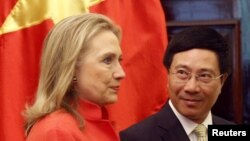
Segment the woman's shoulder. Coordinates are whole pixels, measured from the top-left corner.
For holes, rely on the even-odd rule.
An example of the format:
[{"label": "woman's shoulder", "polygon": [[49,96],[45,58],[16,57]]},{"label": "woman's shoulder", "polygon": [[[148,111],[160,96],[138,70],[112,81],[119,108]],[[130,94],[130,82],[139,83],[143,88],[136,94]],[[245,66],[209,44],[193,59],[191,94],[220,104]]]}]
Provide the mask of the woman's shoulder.
[{"label": "woman's shoulder", "polygon": [[55,111],[46,116],[37,122],[36,124],[43,126],[50,127],[55,126],[59,126],[59,127],[63,126],[72,125],[77,125],[77,121],[76,120],[71,114],[66,111],[62,109]]},{"label": "woman's shoulder", "polygon": [[54,138],[58,138],[62,137],[66,138],[72,136],[73,133],[74,135],[74,132],[78,132],[80,133],[79,125],[75,118],[69,113],[64,110],[58,110],[56,111],[51,113],[35,123],[33,127],[32,127],[28,137],[28,139],[32,140],[36,138],[37,140],[39,137],[43,138],[47,138],[49,139]]}]

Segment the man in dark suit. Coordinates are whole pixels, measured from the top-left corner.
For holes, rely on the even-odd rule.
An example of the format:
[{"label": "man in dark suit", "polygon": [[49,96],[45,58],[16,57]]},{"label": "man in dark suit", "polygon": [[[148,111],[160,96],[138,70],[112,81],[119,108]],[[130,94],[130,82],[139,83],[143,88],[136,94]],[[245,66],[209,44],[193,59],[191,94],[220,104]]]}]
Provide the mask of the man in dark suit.
[{"label": "man in dark suit", "polygon": [[221,92],[222,87],[230,71],[229,68],[229,48],[223,37],[216,31],[210,28],[202,26],[204,27],[193,27],[187,28],[173,36],[173,37],[169,43],[164,58],[164,64],[168,72],[168,83],[167,85],[169,93],[169,99],[160,111],[153,115],[121,132],[120,133],[121,141],[197,141],[197,137],[195,131],[196,127],[201,124],[205,127],[205,133],[208,125],[217,124],[234,124],[231,122],[216,116],[211,113],[211,110]]}]

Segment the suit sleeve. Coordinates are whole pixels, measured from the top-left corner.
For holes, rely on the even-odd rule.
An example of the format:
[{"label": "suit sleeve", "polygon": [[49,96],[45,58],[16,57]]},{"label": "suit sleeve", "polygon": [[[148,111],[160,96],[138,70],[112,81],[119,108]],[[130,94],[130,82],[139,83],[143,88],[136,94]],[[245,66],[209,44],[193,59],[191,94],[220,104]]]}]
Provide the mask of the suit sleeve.
[{"label": "suit sleeve", "polygon": [[120,132],[119,136],[120,134],[120,140],[123,141],[135,141],[139,140],[134,138],[136,138],[136,136],[130,135],[129,133],[122,131],[124,132]]}]

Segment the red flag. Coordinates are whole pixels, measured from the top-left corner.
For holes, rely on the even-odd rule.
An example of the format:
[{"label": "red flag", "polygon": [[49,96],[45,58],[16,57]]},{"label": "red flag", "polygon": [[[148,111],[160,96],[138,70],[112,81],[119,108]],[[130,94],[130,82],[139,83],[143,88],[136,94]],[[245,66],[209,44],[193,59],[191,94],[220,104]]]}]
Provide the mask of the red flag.
[{"label": "red flag", "polygon": [[[123,129],[153,113],[158,110],[165,101],[167,96],[166,91],[166,73],[162,63],[162,59],[166,44],[165,19],[159,0],[152,0],[148,1],[142,0],[106,0],[97,5],[92,7],[91,11],[107,15],[121,25],[123,32],[122,48],[123,52],[123,63],[127,76],[123,82],[118,103],[113,105],[111,109],[111,117],[117,124],[118,130]],[[39,22],[22,28],[7,32],[1,28],[10,13],[17,14],[11,10],[22,7],[26,0],[0,0],[0,90],[0,141],[24,141],[24,130],[23,126],[24,122],[21,113],[23,111],[25,103],[30,102],[34,97],[38,81],[40,58],[43,39],[54,23],[50,18],[46,17]],[[42,13],[48,7],[39,5],[34,8],[43,7],[40,10],[27,12],[34,15]],[[18,15],[23,19],[27,19],[28,16],[22,15]],[[14,21],[16,25],[22,24],[22,21]],[[39,19],[41,15],[34,17]],[[43,0],[39,3],[45,3]]]},{"label": "red flag", "polygon": [[166,33],[166,28],[164,14],[159,0],[152,0],[148,1],[142,0],[107,0],[91,8],[92,13],[93,12],[101,13],[110,17],[122,27],[123,34],[122,35],[123,64],[126,74],[126,78],[123,80],[118,102],[117,104],[111,106],[110,110],[111,114],[111,119],[115,121],[117,126],[118,130],[124,129],[130,125],[139,121],[153,113],[159,110],[159,109],[166,100],[168,96],[166,92],[166,73],[162,63],[163,54],[165,49],[167,40]]},{"label": "red flag", "polygon": [[[41,46],[44,38],[48,31],[52,27],[53,23],[49,21],[45,21],[41,23],[41,24],[13,32],[0,35],[0,116],[0,141],[24,141],[24,122],[21,113],[24,109],[24,104],[32,99],[36,89],[38,81],[39,67],[39,62],[41,51]],[[0,14],[0,28],[3,23],[16,3],[16,1],[0,0]]]}]

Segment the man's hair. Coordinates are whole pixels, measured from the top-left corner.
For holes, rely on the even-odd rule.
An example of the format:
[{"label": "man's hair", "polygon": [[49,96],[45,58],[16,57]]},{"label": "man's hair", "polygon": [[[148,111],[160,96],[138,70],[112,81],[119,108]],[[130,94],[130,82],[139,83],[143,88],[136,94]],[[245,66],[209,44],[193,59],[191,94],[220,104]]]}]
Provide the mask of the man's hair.
[{"label": "man's hair", "polygon": [[182,31],[174,35],[170,41],[167,48],[165,53],[163,62],[165,67],[169,70],[173,59],[173,56],[178,53],[181,52],[193,49],[206,49],[215,52],[218,58],[220,70],[220,73],[228,73],[230,72],[229,57],[229,48],[227,43],[222,35],[215,30],[211,28],[204,26],[198,26],[196,27],[192,27],[186,28]]}]

